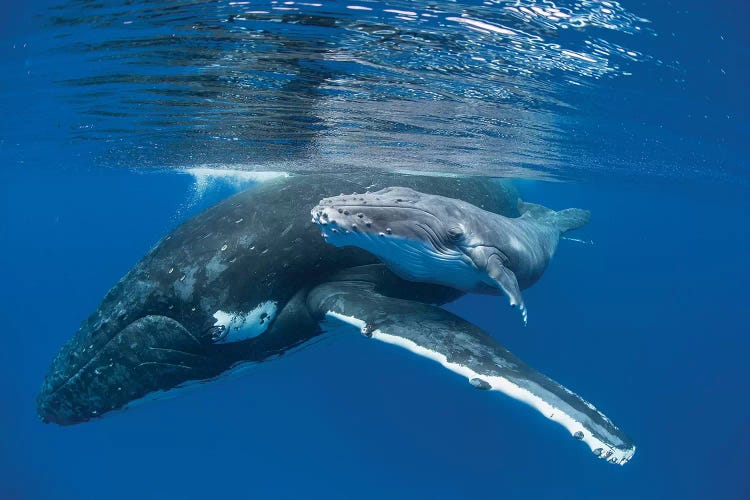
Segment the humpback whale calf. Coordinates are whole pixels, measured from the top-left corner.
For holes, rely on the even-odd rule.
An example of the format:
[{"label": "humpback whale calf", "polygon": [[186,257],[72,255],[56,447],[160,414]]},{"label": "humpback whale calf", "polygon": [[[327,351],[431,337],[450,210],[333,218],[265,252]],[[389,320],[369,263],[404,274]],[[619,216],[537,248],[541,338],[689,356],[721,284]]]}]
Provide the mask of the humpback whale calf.
[{"label": "humpback whale calf", "polygon": [[500,290],[508,296],[512,306],[519,305],[525,323],[528,315],[520,292],[536,282],[544,272],[557,246],[560,235],[587,224],[590,216],[588,210],[570,209],[556,212],[536,204],[519,202],[520,217],[512,218],[489,212],[462,200],[421,193],[409,188],[391,187],[379,191],[325,198],[312,210],[313,219],[322,229],[322,236],[333,246],[356,246],[374,254],[394,272],[406,280],[441,284],[467,292],[496,293]]},{"label": "humpback whale calf", "polygon": [[[258,184],[223,201],[181,224],[157,243],[105,296],[101,303],[60,350],[53,361],[36,401],[41,420],[66,425],[81,423],[188,384],[215,379],[245,365],[277,358],[323,335],[324,320],[331,319],[355,326],[364,336],[405,348],[465,377],[476,388],[502,392],[528,404],[588,445],[596,456],[622,465],[631,459],[636,447],[619,428],[587,401],[520,361],[480,328],[440,307],[472,288],[467,281],[434,283],[404,279],[405,273],[385,257],[386,265],[370,252],[353,246],[337,247],[325,243],[309,212],[320,200],[342,192],[376,191],[396,184],[429,194],[462,201],[496,214],[517,218],[516,193],[510,184],[484,179],[454,179],[369,173],[344,176],[326,175],[289,176]],[[508,265],[521,280],[534,280],[512,265]]]}]

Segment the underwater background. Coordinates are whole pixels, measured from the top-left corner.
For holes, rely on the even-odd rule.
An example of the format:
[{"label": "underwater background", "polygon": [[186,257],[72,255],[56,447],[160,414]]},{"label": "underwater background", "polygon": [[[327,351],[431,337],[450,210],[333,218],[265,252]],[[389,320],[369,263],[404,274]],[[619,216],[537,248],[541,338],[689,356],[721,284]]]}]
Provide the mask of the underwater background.
[{"label": "underwater background", "polygon": [[[0,499],[181,498],[749,498],[750,420],[747,319],[750,243],[748,184],[749,9],[744,2],[536,1],[385,2],[49,1],[4,2],[0,14],[0,316],[5,326],[0,351]],[[532,409],[506,397],[479,392],[432,361],[344,332],[236,378],[212,382],[180,395],[70,428],[44,424],[36,417],[35,398],[54,355],[106,293],[159,238],[182,221],[272,172],[345,172],[359,169],[512,177],[524,199],[555,208],[582,207],[592,211],[592,223],[563,241],[541,281],[523,293],[531,313],[526,328],[503,298],[471,295],[446,306],[490,333],[516,355],[597,405],[639,446],[632,461],[622,467],[606,464]]]}]

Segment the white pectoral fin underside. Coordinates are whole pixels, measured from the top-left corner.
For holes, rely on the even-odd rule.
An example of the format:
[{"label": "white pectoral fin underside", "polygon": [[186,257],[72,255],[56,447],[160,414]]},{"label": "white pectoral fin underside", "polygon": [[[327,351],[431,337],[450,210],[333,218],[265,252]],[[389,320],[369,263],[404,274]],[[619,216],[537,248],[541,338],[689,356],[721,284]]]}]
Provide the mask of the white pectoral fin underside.
[{"label": "white pectoral fin underside", "polygon": [[436,361],[449,370],[465,377],[474,387],[500,392],[530,405],[549,419],[561,424],[574,437],[586,443],[597,456],[613,463],[623,464],[631,459],[636,447],[613,423],[592,405],[564,387],[527,366],[478,327],[438,307],[416,302],[386,297],[375,292],[373,287],[359,282],[337,282],[322,285],[311,291],[308,297],[308,304],[315,313],[340,320],[356,327],[366,336],[404,348],[416,354]]}]

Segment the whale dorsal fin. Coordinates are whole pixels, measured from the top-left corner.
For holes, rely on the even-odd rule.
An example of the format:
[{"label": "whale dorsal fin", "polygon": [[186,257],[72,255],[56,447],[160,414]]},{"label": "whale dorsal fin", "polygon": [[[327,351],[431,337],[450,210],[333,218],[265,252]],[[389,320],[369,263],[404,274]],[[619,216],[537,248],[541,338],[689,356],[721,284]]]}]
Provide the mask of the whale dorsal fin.
[{"label": "whale dorsal fin", "polygon": [[541,205],[522,201],[518,199],[518,209],[521,216],[531,218],[540,223],[554,226],[563,234],[586,225],[590,219],[590,212],[586,210],[574,208],[566,209],[559,211],[555,211]]},{"label": "whale dorsal fin", "polygon": [[555,212],[548,208],[538,204],[523,201],[519,198],[517,202],[517,206],[519,213],[523,216],[531,217],[537,219],[541,219],[552,216]]}]

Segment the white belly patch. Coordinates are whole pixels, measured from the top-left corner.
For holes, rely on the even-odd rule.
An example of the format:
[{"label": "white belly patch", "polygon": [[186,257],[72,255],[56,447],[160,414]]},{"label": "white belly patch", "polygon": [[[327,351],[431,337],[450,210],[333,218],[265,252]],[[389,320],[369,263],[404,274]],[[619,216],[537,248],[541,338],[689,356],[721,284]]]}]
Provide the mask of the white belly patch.
[{"label": "white belly patch", "polygon": [[277,310],[277,301],[267,301],[259,304],[253,309],[247,313],[237,312],[227,312],[220,310],[216,311],[213,316],[216,320],[214,327],[224,327],[227,333],[216,343],[227,343],[241,341],[256,337],[265,332],[275,317]]}]

